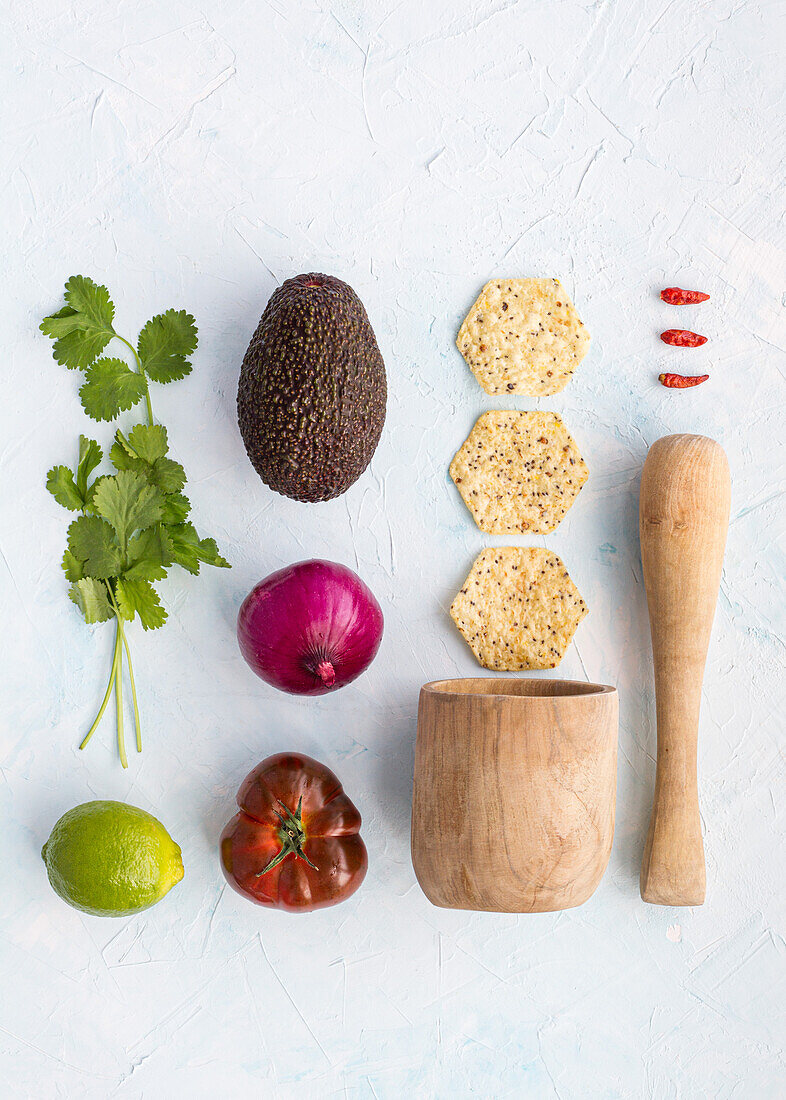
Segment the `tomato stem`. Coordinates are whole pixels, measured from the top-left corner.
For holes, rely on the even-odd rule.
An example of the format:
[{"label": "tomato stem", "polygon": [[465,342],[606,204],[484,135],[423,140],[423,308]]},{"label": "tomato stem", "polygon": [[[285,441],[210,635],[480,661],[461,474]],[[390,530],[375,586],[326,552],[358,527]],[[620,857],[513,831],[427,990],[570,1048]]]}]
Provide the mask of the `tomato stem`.
[{"label": "tomato stem", "polygon": [[255,877],[261,877],[280,864],[290,855],[303,861],[314,870],[319,870],[316,866],[308,857],[303,850],[303,846],[308,836],[302,824],[302,795],[294,814],[280,799],[276,799],[284,812],[273,810],[281,825],[279,829],[279,838],[281,842],[281,849]]}]

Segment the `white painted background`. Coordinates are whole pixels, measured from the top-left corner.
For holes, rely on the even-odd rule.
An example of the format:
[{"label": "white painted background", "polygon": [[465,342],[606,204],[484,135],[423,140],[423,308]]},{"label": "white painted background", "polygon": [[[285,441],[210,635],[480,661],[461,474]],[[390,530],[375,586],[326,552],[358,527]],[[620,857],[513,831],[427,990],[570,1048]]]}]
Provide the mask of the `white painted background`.
[{"label": "white painted background", "polygon": [[[120,2],[7,0],[1,37],[3,110],[2,479],[2,895],[0,1030],[2,1097],[295,1097],[776,1098],[786,1090],[786,894],[784,890],[784,469],[783,19],[774,0],[493,0]],[[621,697],[618,828],[608,873],[586,906],[560,915],[514,917],[447,912],[430,907],[415,883],[409,856],[410,791],[417,692],[423,680],[477,671],[445,610],[477,551],[487,543],[448,478],[448,463],[478,414],[486,408],[551,408],[563,414],[590,464],[590,482],[548,545],[562,555],[591,609],[559,673],[618,685]],[[124,774],[115,759],[111,716],[85,754],[75,748],[99,701],[112,645],[110,627],[85,628],[67,599],[58,566],[68,517],[42,489],[48,467],[73,458],[77,434],[90,428],[76,397],[78,377],[55,364],[37,322],[59,304],[66,276],[84,272],[111,287],[120,330],[133,335],[151,314],[171,306],[194,312],[201,336],[192,377],[155,394],[155,408],[187,470],[197,525],[217,537],[234,570],[176,575],[162,586],[171,620],[157,635],[131,629],[145,725],[146,749]],[[638,871],[653,782],[655,739],[648,631],[637,542],[637,479],[649,443],[678,430],[708,432],[727,447],[733,474],[732,524],[704,695],[700,768],[709,883],[706,906],[688,911],[647,907],[638,898]],[[272,495],[251,471],[235,425],[235,391],[240,358],[276,282],[308,269],[335,273],[352,283],[367,306],[390,372],[389,423],[371,469],[342,500],[310,507]],[[335,767],[363,812],[371,869],[362,891],[342,907],[298,919],[256,909],[223,886],[215,844],[241,778],[270,751],[303,749]],[[318,554],[356,567],[383,603],[387,627],[379,658],[359,682],[323,700],[293,700],[263,686],[242,663],[233,634],[236,608],[251,584],[282,564]],[[160,906],[134,920],[99,920],[72,912],[50,892],[38,851],[61,812],[93,797],[123,798],[158,814],[184,849],[186,878]],[[460,321],[482,284],[492,276],[560,275],[594,338],[591,351],[565,393],[545,400],[486,398],[452,344]],[[700,352],[674,352],[656,340],[661,328],[693,324],[711,340]],[[671,394],[656,384],[658,370],[685,366],[712,376],[698,391]],[[709,305],[679,312],[659,302],[659,289],[674,283],[710,290]]]}]

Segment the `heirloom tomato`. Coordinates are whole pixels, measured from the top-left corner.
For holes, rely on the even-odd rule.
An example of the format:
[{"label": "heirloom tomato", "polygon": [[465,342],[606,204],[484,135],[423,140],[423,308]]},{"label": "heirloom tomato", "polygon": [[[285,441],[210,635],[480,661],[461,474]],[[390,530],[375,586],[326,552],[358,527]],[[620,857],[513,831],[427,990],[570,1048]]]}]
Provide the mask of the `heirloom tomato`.
[{"label": "heirloom tomato", "polygon": [[362,816],[346,794],[334,773],[317,761],[301,754],[283,753],[266,758],[245,779],[236,795],[240,811],[226,826],[220,840],[221,864],[227,880],[241,895],[258,904],[295,912],[305,912],[338,904],[356,891],[365,877],[368,861],[367,850],[359,834]]}]

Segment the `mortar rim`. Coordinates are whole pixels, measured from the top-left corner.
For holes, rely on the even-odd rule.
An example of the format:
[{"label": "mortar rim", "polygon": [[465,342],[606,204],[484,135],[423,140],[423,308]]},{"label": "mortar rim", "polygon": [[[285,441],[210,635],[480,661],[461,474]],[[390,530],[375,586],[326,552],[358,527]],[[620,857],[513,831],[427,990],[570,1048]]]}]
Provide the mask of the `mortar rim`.
[{"label": "mortar rim", "polygon": [[[449,678],[430,681],[421,686],[421,692],[433,697],[452,698],[503,699],[525,702],[580,700],[618,694],[616,687],[584,681],[552,678],[518,677],[506,678],[491,676]],[[495,684],[498,690],[457,689],[454,685],[468,685]],[[536,690],[527,691],[531,687]]]}]

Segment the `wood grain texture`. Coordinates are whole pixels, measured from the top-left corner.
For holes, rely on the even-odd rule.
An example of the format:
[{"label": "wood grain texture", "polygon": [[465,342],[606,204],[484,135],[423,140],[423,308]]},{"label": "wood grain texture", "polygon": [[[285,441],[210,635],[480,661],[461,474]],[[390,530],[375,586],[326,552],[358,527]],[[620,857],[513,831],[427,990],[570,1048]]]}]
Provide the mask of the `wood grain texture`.
[{"label": "wood grain texture", "polygon": [[427,897],[436,905],[451,908],[509,912],[545,912],[581,905],[595,890],[605,870],[612,845],[615,811],[618,700],[615,688],[577,682],[539,679],[500,679],[491,677],[433,682],[424,686],[420,692],[412,816],[412,857],[417,878]]},{"label": "wood grain texture", "polygon": [[651,903],[669,905],[700,905],[705,897],[705,867],[697,787],[697,745],[702,683],[719,586],[730,510],[730,474],[725,452],[714,440],[697,435],[671,435],[652,445],[644,465],[640,491],[640,542],[651,629],[657,712],[657,764],[654,803],[642,864],[640,884],[642,898]]}]

